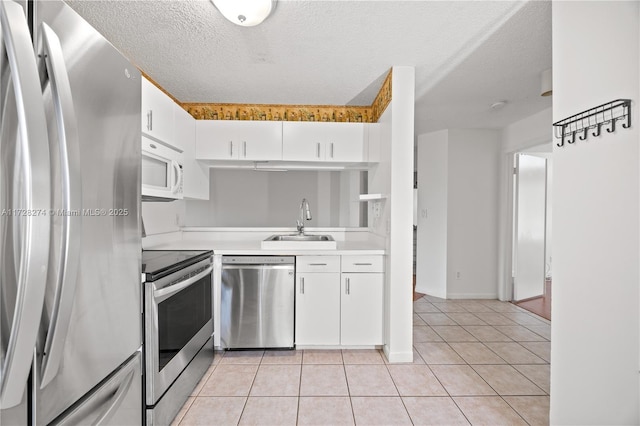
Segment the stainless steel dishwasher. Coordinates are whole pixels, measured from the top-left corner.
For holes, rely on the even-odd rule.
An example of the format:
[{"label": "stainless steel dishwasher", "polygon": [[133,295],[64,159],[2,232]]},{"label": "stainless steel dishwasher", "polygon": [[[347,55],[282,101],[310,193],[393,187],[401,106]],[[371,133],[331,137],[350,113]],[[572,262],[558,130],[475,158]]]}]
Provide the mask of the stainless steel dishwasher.
[{"label": "stainless steel dishwasher", "polygon": [[295,256],[223,256],[222,262],[221,309],[221,346],[226,349],[279,348],[294,348],[295,280]]}]

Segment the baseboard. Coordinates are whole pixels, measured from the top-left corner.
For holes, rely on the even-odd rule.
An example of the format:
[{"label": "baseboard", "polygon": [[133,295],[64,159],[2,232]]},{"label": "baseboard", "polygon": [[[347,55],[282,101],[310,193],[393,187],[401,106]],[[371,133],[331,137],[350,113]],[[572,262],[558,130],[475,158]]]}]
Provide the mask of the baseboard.
[{"label": "baseboard", "polygon": [[486,294],[488,293],[451,293],[447,295],[447,299],[498,299],[498,294],[496,293]]},{"label": "baseboard", "polygon": [[389,348],[386,344],[383,349],[385,355],[389,363],[413,363],[413,351],[407,352],[389,352]]}]

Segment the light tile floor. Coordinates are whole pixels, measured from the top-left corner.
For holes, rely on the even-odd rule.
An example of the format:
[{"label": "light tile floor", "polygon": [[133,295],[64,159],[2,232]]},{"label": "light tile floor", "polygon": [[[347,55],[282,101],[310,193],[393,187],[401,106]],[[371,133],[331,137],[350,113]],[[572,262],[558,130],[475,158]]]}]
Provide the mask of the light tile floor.
[{"label": "light tile floor", "polygon": [[356,425],[548,425],[550,357],[550,322],[511,304],[493,300],[446,300],[425,296],[414,303],[414,363],[388,364],[381,352],[374,350],[339,350],[257,351],[217,353],[214,362],[172,424],[179,425]]}]

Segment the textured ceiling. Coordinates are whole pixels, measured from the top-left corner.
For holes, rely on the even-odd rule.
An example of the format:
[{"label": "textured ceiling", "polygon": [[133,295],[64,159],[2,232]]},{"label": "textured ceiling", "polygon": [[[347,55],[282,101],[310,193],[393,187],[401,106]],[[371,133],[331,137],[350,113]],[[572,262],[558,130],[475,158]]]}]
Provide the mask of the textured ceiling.
[{"label": "textured ceiling", "polygon": [[[539,72],[551,66],[551,7],[548,1],[519,2],[509,1],[356,1],[280,0],[273,14],[261,25],[249,28],[237,26],[225,20],[209,0],[108,0],[66,0],[70,5],[161,86],[182,102],[363,105],[371,103],[387,71],[394,65],[416,66],[416,133],[448,127],[501,127],[551,105],[550,99],[538,99]],[[503,110],[496,112],[487,108],[492,102],[503,99],[509,102]]]}]

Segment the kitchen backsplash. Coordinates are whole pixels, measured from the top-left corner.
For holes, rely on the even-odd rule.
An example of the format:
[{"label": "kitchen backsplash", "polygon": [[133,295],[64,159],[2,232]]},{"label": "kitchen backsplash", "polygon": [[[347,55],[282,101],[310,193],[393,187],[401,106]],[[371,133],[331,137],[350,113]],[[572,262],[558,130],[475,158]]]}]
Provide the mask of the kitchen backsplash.
[{"label": "kitchen backsplash", "polygon": [[366,214],[366,207],[357,200],[363,172],[355,171],[310,171],[264,172],[248,170],[235,170],[214,169],[210,170],[210,201],[184,201],[185,209],[184,226],[244,227],[295,227],[302,198],[306,198],[310,205],[313,220],[305,221],[305,226],[314,227],[351,227],[364,226],[362,216]]}]

